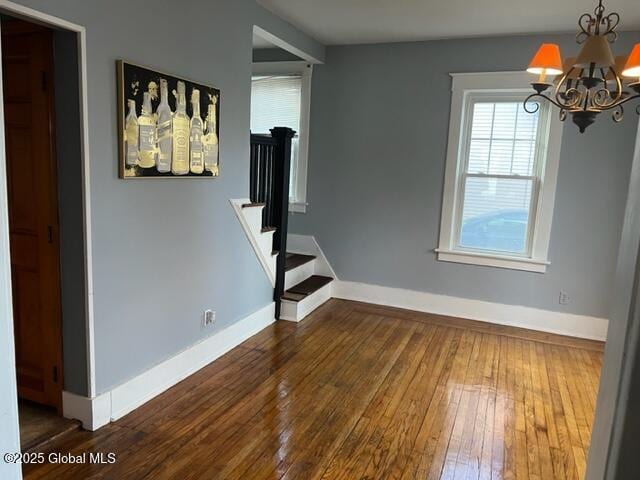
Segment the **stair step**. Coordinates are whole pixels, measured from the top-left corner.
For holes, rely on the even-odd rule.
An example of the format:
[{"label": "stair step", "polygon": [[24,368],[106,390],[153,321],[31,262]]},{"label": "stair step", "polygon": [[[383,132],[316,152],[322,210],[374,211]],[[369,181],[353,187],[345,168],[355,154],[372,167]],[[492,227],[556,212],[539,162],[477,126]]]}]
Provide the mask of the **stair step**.
[{"label": "stair step", "polygon": [[290,288],[283,294],[282,298],[292,301],[299,301],[312,294],[326,285],[331,282],[334,278],[317,275],[313,275],[296,285]]},{"label": "stair step", "polygon": [[264,227],[261,229],[261,233],[265,233],[273,231],[275,231],[278,229],[275,227]]},{"label": "stair step", "polygon": [[307,263],[314,260],[316,257],[312,255],[299,254],[287,252],[285,260],[285,271],[288,271],[298,267]]},{"label": "stair step", "polygon": [[298,302],[302,300],[307,297],[307,295],[299,294],[286,291],[281,297],[281,299],[296,302]]},{"label": "stair step", "polygon": [[266,206],[266,203],[246,203],[241,205],[242,208],[261,207]]}]

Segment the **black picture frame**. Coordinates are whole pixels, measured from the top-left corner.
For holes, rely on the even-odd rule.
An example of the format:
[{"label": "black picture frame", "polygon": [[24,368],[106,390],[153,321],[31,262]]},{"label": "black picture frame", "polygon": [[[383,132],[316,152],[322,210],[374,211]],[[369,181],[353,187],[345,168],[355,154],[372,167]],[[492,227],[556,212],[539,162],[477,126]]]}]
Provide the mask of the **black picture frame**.
[{"label": "black picture frame", "polygon": [[[122,60],[118,60],[116,64],[117,80],[117,104],[118,108],[119,178],[124,179],[163,178],[216,178],[220,173],[219,160],[219,140],[221,91],[217,88]],[[175,113],[177,100],[173,93],[177,88],[178,82],[184,82],[186,93],[186,110],[190,120],[193,115],[193,108],[191,104],[191,95],[194,89],[198,89],[200,93],[200,109],[202,121],[206,118],[209,105],[215,97],[216,126],[215,130],[218,141],[218,158],[217,167],[212,171],[205,168],[202,173],[195,173],[191,170],[184,174],[176,174],[171,171],[161,173],[156,166],[144,168],[139,165],[128,165],[126,161],[126,146],[127,138],[125,130],[129,99],[135,101],[136,115],[141,117],[144,92],[154,89],[149,85],[155,83],[157,96],[152,96],[151,103],[154,116],[160,101],[160,79],[165,79],[168,84],[168,101],[171,111]]]}]

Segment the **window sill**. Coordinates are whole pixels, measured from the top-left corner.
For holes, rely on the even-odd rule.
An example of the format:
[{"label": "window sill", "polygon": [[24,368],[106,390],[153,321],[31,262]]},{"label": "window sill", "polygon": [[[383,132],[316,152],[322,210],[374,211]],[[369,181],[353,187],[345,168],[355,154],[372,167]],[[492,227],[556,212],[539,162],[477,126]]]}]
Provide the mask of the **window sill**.
[{"label": "window sill", "polygon": [[306,208],[308,204],[305,202],[291,202],[290,200],[288,209],[290,213],[306,213]]},{"label": "window sill", "polygon": [[496,255],[485,253],[462,251],[457,251],[437,248],[439,249],[435,249],[438,261],[443,261],[501,268],[541,273],[545,273],[547,266],[551,263],[545,260],[508,256]]}]

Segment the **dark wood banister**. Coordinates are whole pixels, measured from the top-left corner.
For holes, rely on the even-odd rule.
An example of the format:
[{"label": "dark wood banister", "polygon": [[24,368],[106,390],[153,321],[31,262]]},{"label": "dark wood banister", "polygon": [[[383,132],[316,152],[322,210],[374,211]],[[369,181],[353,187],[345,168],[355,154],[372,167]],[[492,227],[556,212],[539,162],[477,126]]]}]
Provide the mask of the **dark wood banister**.
[{"label": "dark wood banister", "polygon": [[291,157],[291,144],[295,131],[286,127],[276,127],[270,130],[271,136],[251,134],[250,183],[250,199],[252,203],[264,203],[265,207],[263,211],[263,228],[275,228],[273,240],[273,250],[278,253],[276,264],[276,274],[274,292],[275,309],[276,319],[280,316],[281,297],[284,291],[286,251],[287,247],[288,215],[289,190]]}]

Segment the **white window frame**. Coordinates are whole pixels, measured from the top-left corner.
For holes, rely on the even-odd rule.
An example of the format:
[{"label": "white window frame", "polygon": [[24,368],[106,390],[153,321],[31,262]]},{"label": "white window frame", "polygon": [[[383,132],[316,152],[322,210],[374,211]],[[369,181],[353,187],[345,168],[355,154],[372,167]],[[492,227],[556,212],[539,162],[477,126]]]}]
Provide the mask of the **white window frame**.
[{"label": "white window frame", "polygon": [[312,64],[302,61],[285,61],[281,62],[258,62],[252,64],[252,75],[301,75],[302,79],[301,83],[300,128],[298,135],[299,148],[297,162],[292,168],[292,182],[293,190],[290,194],[289,203],[289,212],[305,213],[307,205],[307,179],[310,112],[312,69]]},{"label": "white window frame", "polygon": [[[523,98],[532,93],[531,75],[524,72],[493,72],[489,73],[452,73],[452,97],[439,244],[435,250],[440,261],[479,265],[544,273],[549,265],[548,252],[556,189],[563,125],[559,118],[558,111],[547,103],[540,103],[538,139],[539,158],[534,176],[539,179],[537,186],[534,181],[532,206],[530,211],[527,254],[522,255],[460,248],[458,240],[461,226],[462,207],[464,192],[463,171],[466,167],[467,142],[470,131],[473,104],[480,99],[488,101]],[[508,176],[504,178],[529,178],[525,176]]]}]

